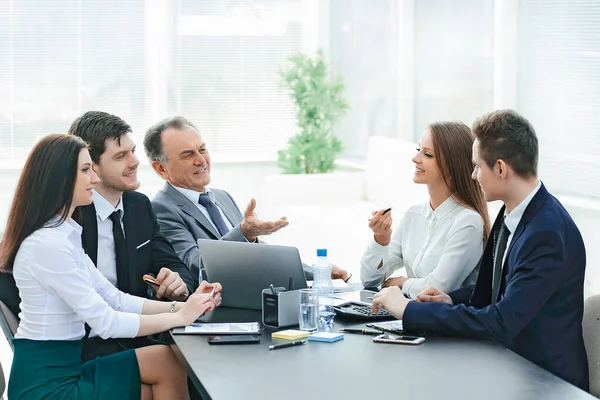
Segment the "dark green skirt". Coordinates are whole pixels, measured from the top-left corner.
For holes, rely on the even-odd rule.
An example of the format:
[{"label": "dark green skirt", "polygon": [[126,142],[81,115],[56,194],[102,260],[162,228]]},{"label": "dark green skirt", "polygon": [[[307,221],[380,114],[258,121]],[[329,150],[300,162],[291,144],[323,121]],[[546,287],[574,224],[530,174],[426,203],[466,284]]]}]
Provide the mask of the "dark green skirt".
[{"label": "dark green skirt", "polygon": [[139,400],[141,396],[141,385],[139,367],[134,350],[129,350],[92,360],[82,364],[81,359],[82,341],[38,341],[23,339],[13,339],[14,354],[8,387],[8,398],[12,400],[45,400],[130,399]]}]

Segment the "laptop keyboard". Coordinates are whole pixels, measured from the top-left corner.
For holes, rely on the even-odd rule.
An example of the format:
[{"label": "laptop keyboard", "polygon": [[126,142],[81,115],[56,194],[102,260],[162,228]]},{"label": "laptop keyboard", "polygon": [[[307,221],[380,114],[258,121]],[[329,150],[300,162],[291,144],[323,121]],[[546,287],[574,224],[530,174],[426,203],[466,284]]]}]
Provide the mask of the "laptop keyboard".
[{"label": "laptop keyboard", "polygon": [[371,307],[360,303],[351,302],[333,308],[337,314],[350,318],[367,320],[390,319],[395,318],[389,311],[382,309],[377,313],[372,312]]}]

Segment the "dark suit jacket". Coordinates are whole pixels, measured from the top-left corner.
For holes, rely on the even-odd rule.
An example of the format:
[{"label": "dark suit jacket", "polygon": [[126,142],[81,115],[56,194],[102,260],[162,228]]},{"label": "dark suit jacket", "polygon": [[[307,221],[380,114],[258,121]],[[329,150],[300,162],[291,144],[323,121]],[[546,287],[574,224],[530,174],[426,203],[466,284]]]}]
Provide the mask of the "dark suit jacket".
[{"label": "dark suit jacket", "polygon": [[[141,297],[151,297],[147,285],[142,278],[144,274],[149,273],[157,274],[162,267],[166,267],[179,274],[188,287],[188,293],[193,293],[196,287],[187,267],[179,258],[171,245],[161,233],[149,199],[144,195],[135,191],[123,193],[122,199],[124,212],[123,223],[128,256],[127,273],[128,280],[126,284],[117,281],[118,290]],[[87,361],[97,357],[115,353],[126,349],[137,348],[159,343],[163,343],[163,338],[159,335],[151,337],[140,337],[128,339],[110,339],[104,340],[98,337],[89,338],[83,342],[82,360]],[[97,264],[98,244],[98,231],[96,210],[93,203],[80,209],[81,213],[82,236],[83,248],[93,262]],[[138,247],[149,240],[148,244]]]},{"label": "dark suit jacket", "polygon": [[[128,277],[128,284],[116,283],[120,291],[141,297],[148,297],[148,287],[142,278],[144,274],[149,273],[159,274],[160,268],[165,267],[179,274],[188,287],[188,293],[193,293],[197,285],[194,281],[186,265],[179,259],[170,243],[161,233],[149,199],[143,194],[136,192],[125,192],[122,197],[124,211],[123,220],[128,257],[127,273]],[[83,228],[82,237],[84,250],[95,264],[97,263],[98,245],[98,229],[96,211],[93,203],[81,208],[81,224]],[[148,243],[139,248],[137,247],[148,241]]]},{"label": "dark suit jacket", "polygon": [[[450,294],[455,305],[409,302],[404,314],[403,323],[406,330],[431,332],[444,335],[455,335],[494,339],[513,351],[569,382],[585,390],[589,387],[588,366],[582,333],[583,293],[586,258],[584,244],[579,230],[563,206],[542,185],[526,209],[510,243],[503,268],[508,270],[500,290],[500,300],[491,306],[491,294],[493,269],[492,254],[492,239],[488,240],[480,264],[478,279],[476,285],[458,290]],[[496,221],[497,227],[504,212],[503,207]]]}]

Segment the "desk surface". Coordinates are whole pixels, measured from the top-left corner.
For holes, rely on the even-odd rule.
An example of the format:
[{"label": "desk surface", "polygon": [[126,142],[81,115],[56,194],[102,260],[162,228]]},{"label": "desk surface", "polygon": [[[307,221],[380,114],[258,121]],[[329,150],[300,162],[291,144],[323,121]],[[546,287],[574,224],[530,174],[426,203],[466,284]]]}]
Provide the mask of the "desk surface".
[{"label": "desk surface", "polygon": [[[365,335],[345,334],[344,339],[335,343],[309,342],[305,345],[270,351],[268,345],[278,341],[271,340],[272,331],[267,330],[262,335],[260,344],[209,346],[205,336],[193,335],[173,335],[177,347],[187,361],[191,378],[204,397],[215,399],[352,399],[377,398],[489,400],[554,399],[582,400],[595,398],[504,348],[491,342],[474,340],[434,337],[418,346],[372,343],[372,336]],[[203,318],[207,322],[251,322],[260,320],[260,312],[220,308]],[[365,325],[343,320],[337,316],[334,330],[344,327]]]}]

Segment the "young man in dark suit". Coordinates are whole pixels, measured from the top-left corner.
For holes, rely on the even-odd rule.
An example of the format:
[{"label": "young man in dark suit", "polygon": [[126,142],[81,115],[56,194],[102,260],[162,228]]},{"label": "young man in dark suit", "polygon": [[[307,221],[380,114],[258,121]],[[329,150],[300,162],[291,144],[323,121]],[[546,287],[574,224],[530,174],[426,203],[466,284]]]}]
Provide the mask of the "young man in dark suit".
[{"label": "young man in dark suit", "polygon": [[[179,259],[170,243],[161,233],[149,199],[144,195],[135,191],[140,185],[137,176],[138,159],[135,154],[136,147],[129,134],[131,127],[119,117],[104,112],[90,111],[77,118],[70,127],[69,134],[80,137],[87,142],[93,163],[92,167],[101,181],[94,189],[92,205],[80,208],[80,220],[83,228],[82,239],[85,251],[103,275],[122,291],[137,296],[184,301],[189,294],[196,290],[198,282],[194,282],[186,265]],[[110,354],[123,349],[143,346],[149,343],[148,338],[104,340],[96,336],[92,336],[85,341],[82,357],[84,361],[101,355]],[[154,274],[159,285],[155,294],[142,279],[144,274]],[[203,288],[210,286],[204,283]]]},{"label": "young man in dark suit", "polygon": [[374,296],[373,309],[385,308],[401,319],[406,330],[428,332],[439,334],[493,339],[522,356],[569,382],[587,391],[589,386],[588,367],[582,334],[583,292],[586,260],[584,243],[577,227],[562,205],[537,178],[538,140],[533,128],[527,120],[512,110],[500,110],[485,115],[474,122],[473,131],[476,139],[473,146],[474,179],[478,181],[488,201],[501,200],[504,204],[497,218],[487,243],[480,263],[477,283],[471,287],[460,289],[448,295],[430,287],[419,295],[416,302],[409,302],[397,287],[386,288]]}]

